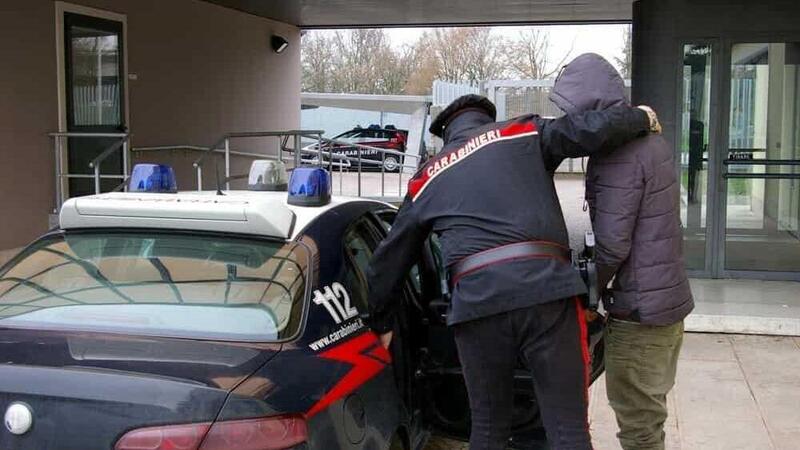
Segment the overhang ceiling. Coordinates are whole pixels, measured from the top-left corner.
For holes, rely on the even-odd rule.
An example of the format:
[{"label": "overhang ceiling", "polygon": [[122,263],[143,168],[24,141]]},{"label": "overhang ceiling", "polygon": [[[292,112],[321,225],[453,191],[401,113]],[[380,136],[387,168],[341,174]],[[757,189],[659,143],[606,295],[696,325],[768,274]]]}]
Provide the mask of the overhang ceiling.
[{"label": "overhang ceiling", "polygon": [[205,0],[219,5],[306,28],[366,27],[375,26],[417,26],[546,23],[607,22],[627,21],[631,19],[631,0],[404,0]]}]

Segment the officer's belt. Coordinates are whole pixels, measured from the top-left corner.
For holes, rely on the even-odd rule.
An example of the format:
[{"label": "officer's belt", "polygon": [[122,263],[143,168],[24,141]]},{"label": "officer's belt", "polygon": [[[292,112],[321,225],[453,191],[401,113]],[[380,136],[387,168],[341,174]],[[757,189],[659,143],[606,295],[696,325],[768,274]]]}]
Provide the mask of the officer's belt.
[{"label": "officer's belt", "polygon": [[489,266],[517,260],[530,259],[557,259],[569,264],[572,258],[570,249],[559,244],[546,241],[527,241],[502,246],[482,251],[464,258],[450,268],[450,282],[453,287],[460,278]]}]

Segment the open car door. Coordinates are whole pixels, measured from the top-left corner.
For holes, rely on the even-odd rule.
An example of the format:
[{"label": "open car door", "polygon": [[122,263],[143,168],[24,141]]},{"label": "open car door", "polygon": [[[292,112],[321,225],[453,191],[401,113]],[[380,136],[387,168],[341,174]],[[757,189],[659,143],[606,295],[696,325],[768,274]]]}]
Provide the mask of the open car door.
[{"label": "open car door", "polygon": [[[423,320],[425,344],[421,349],[419,365],[420,382],[427,399],[425,411],[426,418],[436,433],[463,440],[469,439],[471,418],[467,392],[452,330],[446,324],[446,316],[449,305],[449,288],[440,248],[435,236],[428,240],[420,268],[423,291],[423,304],[427,303],[427,317]],[[547,447],[531,376],[520,364],[514,379],[514,407],[512,437],[509,446],[513,448],[543,449]]]}]

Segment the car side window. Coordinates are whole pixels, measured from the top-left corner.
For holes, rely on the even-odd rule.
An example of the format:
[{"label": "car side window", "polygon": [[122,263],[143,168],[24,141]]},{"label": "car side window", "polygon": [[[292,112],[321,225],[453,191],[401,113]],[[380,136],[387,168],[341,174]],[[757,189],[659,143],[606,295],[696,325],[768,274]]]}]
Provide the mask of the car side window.
[{"label": "car side window", "polygon": [[363,312],[367,310],[367,289],[366,272],[373,254],[376,244],[372,238],[372,233],[369,228],[370,225],[366,219],[360,219],[345,233],[344,240],[344,249],[347,262],[345,281],[349,290],[351,295],[351,299],[358,310]]},{"label": "car side window", "polygon": [[[423,292],[421,275],[420,262],[411,267],[409,274],[409,284],[416,295],[421,298]],[[377,216],[381,225],[386,233],[387,233],[391,230],[392,224],[396,216],[396,212],[392,210],[378,212]]]}]

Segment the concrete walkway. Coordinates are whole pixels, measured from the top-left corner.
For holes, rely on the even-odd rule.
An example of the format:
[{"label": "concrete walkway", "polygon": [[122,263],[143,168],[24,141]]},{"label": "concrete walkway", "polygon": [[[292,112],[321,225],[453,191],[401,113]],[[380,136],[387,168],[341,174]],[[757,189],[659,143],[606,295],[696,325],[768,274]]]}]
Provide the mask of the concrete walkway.
[{"label": "concrete walkway", "polygon": [[[670,417],[667,423],[667,448],[672,450],[715,449],[725,450],[744,449],[752,450],[773,449],[787,450],[800,448],[800,338],[688,333],[685,338],[676,385],[668,399]],[[601,378],[592,389],[590,412],[592,430],[597,449],[620,449],[615,437],[617,429],[613,414],[607,402],[604,383]]]},{"label": "concrete walkway", "polygon": [[[689,333],[685,337],[676,386],[668,398],[670,413],[666,428],[668,450],[800,450],[800,338]],[[620,448],[615,435],[618,429],[606,397],[604,379],[600,378],[591,390],[590,417],[592,434],[596,450],[615,450]],[[435,439],[427,450],[451,450],[467,448],[461,443]]]}]

